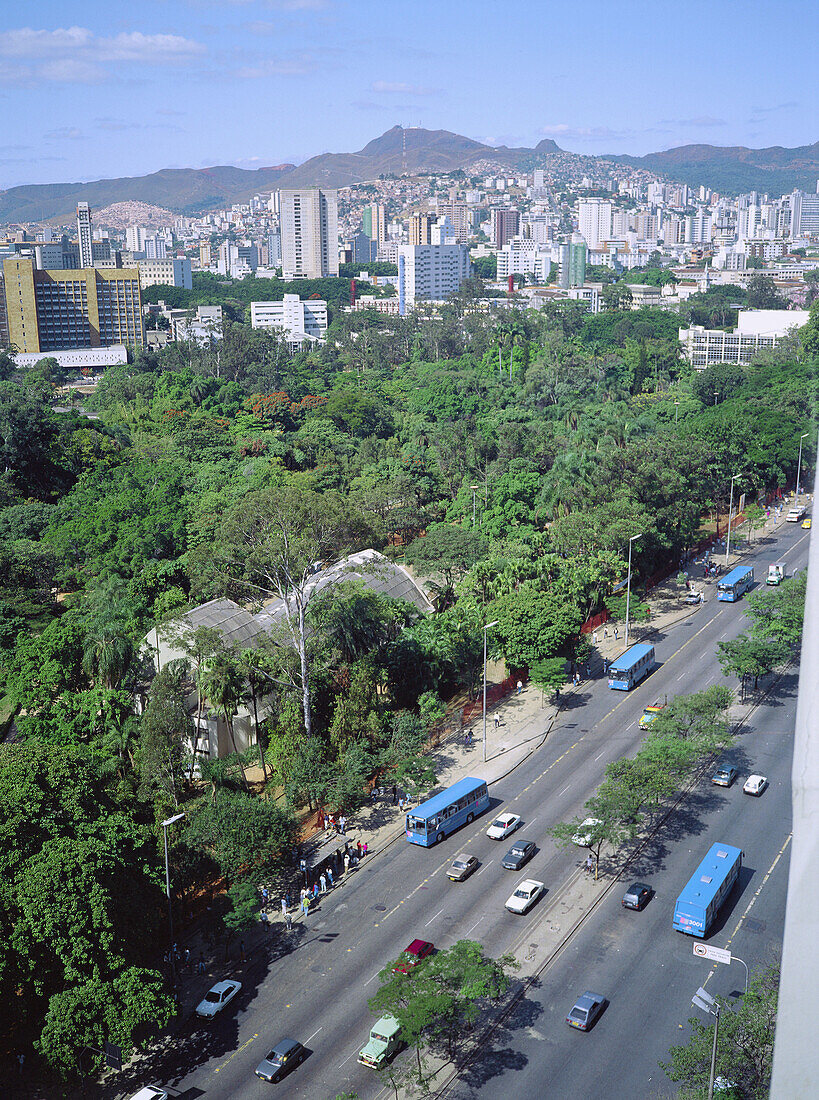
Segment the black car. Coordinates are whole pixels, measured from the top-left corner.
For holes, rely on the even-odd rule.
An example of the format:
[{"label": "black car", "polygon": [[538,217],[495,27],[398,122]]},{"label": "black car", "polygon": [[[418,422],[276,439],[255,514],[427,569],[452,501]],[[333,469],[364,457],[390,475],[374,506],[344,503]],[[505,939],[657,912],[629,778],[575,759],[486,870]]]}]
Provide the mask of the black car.
[{"label": "black car", "polygon": [[285,1039],[277,1043],[268,1053],[264,1060],[257,1066],[255,1073],[259,1078],[271,1082],[278,1081],[303,1061],[307,1053],[303,1045],[293,1039]]},{"label": "black car", "polygon": [[535,851],[535,844],[531,842],[520,841],[513,844],[501,861],[502,866],[507,869],[519,870],[533,855]]},{"label": "black car", "polygon": [[652,888],[646,884],[637,882],[629,886],[624,895],[621,903],[623,907],[635,910],[640,911],[647,905],[653,894]]}]

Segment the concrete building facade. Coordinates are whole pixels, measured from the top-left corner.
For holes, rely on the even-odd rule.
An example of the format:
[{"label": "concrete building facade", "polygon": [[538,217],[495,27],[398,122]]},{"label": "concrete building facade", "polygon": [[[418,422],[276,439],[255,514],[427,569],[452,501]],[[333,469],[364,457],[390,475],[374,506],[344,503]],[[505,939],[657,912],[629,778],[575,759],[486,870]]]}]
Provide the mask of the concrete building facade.
[{"label": "concrete building facade", "polygon": [[313,189],[281,190],[280,195],[280,226],[282,241],[282,266],[284,278],[321,278],[338,275],[338,215],[336,190]]}]

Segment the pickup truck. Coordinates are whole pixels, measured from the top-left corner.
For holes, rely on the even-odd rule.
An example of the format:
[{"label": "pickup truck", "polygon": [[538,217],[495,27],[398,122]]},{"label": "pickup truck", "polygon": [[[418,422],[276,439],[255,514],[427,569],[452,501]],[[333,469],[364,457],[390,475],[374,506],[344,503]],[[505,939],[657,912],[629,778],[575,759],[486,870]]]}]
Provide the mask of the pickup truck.
[{"label": "pickup truck", "polygon": [[369,1040],[359,1054],[358,1059],[359,1063],[378,1070],[397,1052],[401,1045],[399,1022],[392,1015],[385,1015],[378,1020],[371,1030]]},{"label": "pickup truck", "polygon": [[786,563],[783,561],[769,564],[766,580],[766,585],[778,586],[786,576]]}]

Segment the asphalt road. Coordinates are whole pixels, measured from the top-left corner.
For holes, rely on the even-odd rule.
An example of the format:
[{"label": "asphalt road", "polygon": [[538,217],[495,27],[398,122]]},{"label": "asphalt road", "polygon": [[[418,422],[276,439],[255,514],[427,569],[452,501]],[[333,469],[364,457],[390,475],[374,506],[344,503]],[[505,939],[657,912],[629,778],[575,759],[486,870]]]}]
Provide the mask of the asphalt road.
[{"label": "asphalt road", "polygon": [[[316,1099],[349,1090],[366,1099],[382,1089],[377,1075],[357,1064],[356,1057],[373,1021],[366,1000],[378,988],[377,975],[416,936],[446,948],[462,937],[478,939],[492,956],[509,950],[534,931],[549,906],[549,894],[524,918],[506,912],[504,902],[522,877],[540,878],[553,894],[586,854],[557,847],[547,834],[552,824],[578,815],[603,776],[606,763],[634,750],[641,738],[637,719],[647,703],[724,682],[715,658],[716,643],[745,629],[744,604],[716,603],[713,583],[707,601],[689,617],[654,639],[660,668],[629,694],[610,691],[601,678],[573,699],[546,744],[508,777],[492,786],[493,811],[431,850],[400,841],[362,867],[287,937],[276,925],[267,954],[254,956],[239,975],[245,985],[236,1004],[210,1023],[191,1022],[158,1057],[142,1063],[134,1089],[146,1080],[162,1081],[185,1100],[282,1096]],[[549,1050],[548,1075],[561,1074],[568,1091],[555,1090],[554,1095],[593,1096],[606,1086],[613,1064],[625,1072],[657,1075],[656,1061],[682,1033],[664,1026],[662,1042],[649,1041],[646,1020],[683,1022],[689,1013],[685,1006],[701,981],[702,963],[684,963],[676,993],[647,976],[638,984],[634,968],[644,954],[669,975],[691,948],[688,940],[671,933],[667,910],[704,848],[708,814],[736,812],[751,821],[764,821],[775,806],[776,830],[769,820],[758,839],[778,837],[790,814],[788,765],[791,743],[779,709],[780,733],[772,733],[770,774],[781,777],[759,801],[745,797],[738,786],[724,796],[709,788],[682,817],[678,837],[667,836],[640,873],[657,884],[658,896],[643,914],[619,914],[619,897],[605,901],[588,925],[609,919],[572,969],[564,970],[578,951],[573,943],[544,976],[543,989],[555,990],[526,1027],[549,1036],[529,1050],[518,1049],[514,1095],[526,1095],[528,1067],[538,1064],[530,1083],[542,1095],[543,1051]],[[539,844],[535,856],[521,873],[503,871],[498,864],[507,847],[484,836],[493,812],[502,806],[524,816],[520,835]],[[562,1021],[576,991],[598,982],[612,998],[612,1005],[589,1037],[547,1024]],[[311,1057],[284,1082],[273,1087],[255,1078],[252,1071],[273,1043],[286,1036],[307,1044]],[[764,540],[751,560],[762,583],[769,560],[786,559],[791,572],[806,565],[808,533],[782,525],[776,540]],[[480,870],[463,884],[452,884],[443,873],[451,858],[466,849],[481,860]],[[604,1059],[586,1067],[584,1091],[577,1088],[577,1057],[618,1033]],[[770,864],[754,833],[744,844],[754,887]],[[638,996],[619,1028],[611,1024],[631,1001],[623,991],[631,981],[659,998]],[[737,751],[749,753],[740,771],[762,765],[746,736]],[[769,922],[781,934],[782,906]],[[587,943],[585,928],[576,942]]]}]

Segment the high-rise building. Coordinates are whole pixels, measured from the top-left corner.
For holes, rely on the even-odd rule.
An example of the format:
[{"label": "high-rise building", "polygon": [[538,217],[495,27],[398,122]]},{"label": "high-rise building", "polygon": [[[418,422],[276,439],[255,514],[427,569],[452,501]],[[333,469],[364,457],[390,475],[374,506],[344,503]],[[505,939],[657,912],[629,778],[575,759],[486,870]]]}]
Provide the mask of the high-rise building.
[{"label": "high-rise building", "polygon": [[134,225],[126,227],[126,233],[125,240],[127,249],[132,252],[140,253],[145,250],[145,230],[142,226]]},{"label": "high-rise building", "polygon": [[466,203],[447,201],[438,201],[436,207],[437,217],[448,216],[455,229],[459,244],[466,244],[469,238],[470,230],[470,211]]},{"label": "high-rise building", "polygon": [[317,189],[281,190],[280,195],[280,206],[283,276],[296,278],[319,278],[338,275],[338,230],[337,191]]},{"label": "high-rise building", "polygon": [[93,268],[94,261],[92,239],[91,216],[90,205],[86,202],[78,202],[77,209],[77,220],[79,255],[79,268]]},{"label": "high-rise building", "polygon": [[586,268],[587,246],[581,235],[575,235],[571,243],[559,246],[559,285],[564,289],[583,286],[585,282]]},{"label": "high-rise building", "polygon": [[201,268],[209,268],[212,264],[212,249],[209,241],[199,241],[199,262]]},{"label": "high-rise building", "polygon": [[819,195],[795,190],[790,196],[790,236],[794,238],[810,235],[819,235]]},{"label": "high-rise building", "polygon": [[88,267],[72,270],[37,270],[32,257],[17,254],[3,259],[3,293],[9,340],[21,352],[43,352],[120,344],[141,345],[143,341],[141,302],[138,272],[133,269]]},{"label": "high-rise building", "polygon": [[520,216],[519,211],[511,209],[493,209],[491,217],[491,241],[495,248],[501,249],[514,237],[518,235],[520,224]]},{"label": "high-rise building", "polygon": [[377,203],[364,207],[363,214],[363,233],[379,244],[386,242],[386,212],[383,204]]},{"label": "high-rise building", "polygon": [[192,286],[192,274],[190,258],[168,257],[166,258],[149,258],[137,261],[139,276],[140,288],[144,289],[153,285],[168,285],[190,290]]},{"label": "high-rise building", "polygon": [[410,245],[422,245],[431,244],[431,230],[437,219],[435,214],[428,213],[418,213],[410,216],[409,223],[409,241]]},{"label": "high-rise building", "polygon": [[579,231],[585,240],[589,250],[597,250],[604,241],[612,238],[612,203],[598,198],[579,201]]},{"label": "high-rise building", "polygon": [[412,305],[419,301],[440,301],[457,291],[469,275],[470,262],[468,249],[462,245],[400,245],[397,250],[399,271],[399,302],[403,305]]}]

